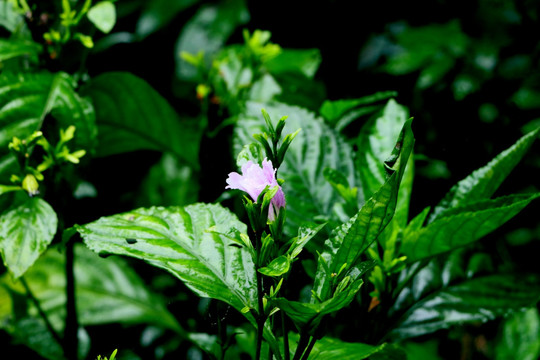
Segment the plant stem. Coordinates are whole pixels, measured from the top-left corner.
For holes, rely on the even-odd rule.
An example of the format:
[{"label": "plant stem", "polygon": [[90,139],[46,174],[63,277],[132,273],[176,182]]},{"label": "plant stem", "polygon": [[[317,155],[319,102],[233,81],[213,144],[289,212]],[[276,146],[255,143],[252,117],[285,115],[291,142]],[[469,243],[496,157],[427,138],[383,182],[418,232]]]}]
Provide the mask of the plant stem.
[{"label": "plant stem", "polygon": [[301,359],[302,360],[307,360],[313,348],[316,341],[316,338],[312,336],[308,346],[303,355]]},{"label": "plant stem", "polygon": [[66,319],[66,324],[64,334],[64,352],[68,360],[76,360],[78,356],[78,322],[76,308],[75,290],[74,267],[74,242],[69,240],[66,244],[66,263],[65,267],[66,273],[66,296],[67,300],[66,307],[67,312]]},{"label": "plant stem", "polygon": [[284,354],[285,360],[290,360],[289,342],[288,337],[288,333],[285,313],[282,311],[280,311],[281,315],[282,330]]},{"label": "plant stem", "polygon": [[43,310],[40,304],[38,299],[34,296],[31,290],[24,277],[21,277],[20,280],[25,289],[28,296],[37,308],[39,314],[44,321],[47,328],[57,343],[62,347],[62,343],[63,343],[61,338],[55,330],[49,320],[46,314]]},{"label": "plant stem", "polygon": [[310,336],[307,333],[303,332],[300,336],[299,342],[294,355],[293,360],[300,360],[302,355],[308,344]]},{"label": "plant stem", "polygon": [[262,276],[257,270],[256,274],[257,284],[258,306],[259,312],[258,310],[257,325],[257,337],[256,356],[256,360],[260,359],[262,343],[263,334],[265,318],[264,316],[264,312],[262,282]]}]

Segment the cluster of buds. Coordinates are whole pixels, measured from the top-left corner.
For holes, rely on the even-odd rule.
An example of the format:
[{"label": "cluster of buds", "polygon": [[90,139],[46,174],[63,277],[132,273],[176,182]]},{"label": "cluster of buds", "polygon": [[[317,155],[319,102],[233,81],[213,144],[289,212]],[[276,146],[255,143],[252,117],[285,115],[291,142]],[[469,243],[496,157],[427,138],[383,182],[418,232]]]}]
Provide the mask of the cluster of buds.
[{"label": "cluster of buds", "polygon": [[[86,154],[86,150],[79,150],[71,152],[66,144],[74,138],[76,128],[70,125],[66,130],[60,129],[60,134],[58,143],[53,147],[40,131],[36,131],[26,139],[13,138],[9,145],[9,149],[15,156],[18,162],[20,169],[20,174],[12,174],[10,181],[17,186],[8,187],[11,190],[25,190],[30,196],[34,196],[39,193],[39,182],[44,180],[43,172],[55,165],[60,165],[64,163],[69,163],[78,164],[81,158]],[[41,163],[36,166],[31,166],[30,161],[30,155],[36,145],[42,147],[45,153]]]}]

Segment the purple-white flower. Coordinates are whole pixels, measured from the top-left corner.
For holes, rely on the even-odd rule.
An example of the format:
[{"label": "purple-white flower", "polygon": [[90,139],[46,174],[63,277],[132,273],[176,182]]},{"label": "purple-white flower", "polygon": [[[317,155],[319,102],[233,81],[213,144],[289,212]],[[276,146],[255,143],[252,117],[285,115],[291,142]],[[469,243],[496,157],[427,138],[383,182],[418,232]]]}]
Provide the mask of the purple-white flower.
[{"label": "purple-white flower", "polygon": [[[248,193],[251,198],[255,201],[266,186],[272,187],[279,186],[275,177],[276,169],[273,168],[272,162],[265,158],[262,163],[262,168],[257,164],[250,161],[246,162],[242,167],[242,175],[235,172],[230,173],[226,181],[227,183],[226,189],[238,189]],[[269,220],[273,221],[280,208],[285,206],[285,196],[280,186],[277,192],[271,201],[269,209]]]}]

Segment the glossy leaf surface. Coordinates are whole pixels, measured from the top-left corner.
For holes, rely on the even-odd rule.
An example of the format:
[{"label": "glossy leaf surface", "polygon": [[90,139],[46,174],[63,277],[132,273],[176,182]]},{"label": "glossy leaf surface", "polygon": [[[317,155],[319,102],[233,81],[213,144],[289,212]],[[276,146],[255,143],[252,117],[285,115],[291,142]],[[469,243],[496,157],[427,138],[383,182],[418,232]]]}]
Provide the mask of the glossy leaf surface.
[{"label": "glossy leaf surface", "polygon": [[15,278],[22,276],[27,270],[47,248],[52,241],[57,228],[57,218],[56,214],[50,205],[42,199],[38,198],[30,198],[24,193],[20,193],[18,198],[12,206],[0,214],[0,250],[4,264]]}]

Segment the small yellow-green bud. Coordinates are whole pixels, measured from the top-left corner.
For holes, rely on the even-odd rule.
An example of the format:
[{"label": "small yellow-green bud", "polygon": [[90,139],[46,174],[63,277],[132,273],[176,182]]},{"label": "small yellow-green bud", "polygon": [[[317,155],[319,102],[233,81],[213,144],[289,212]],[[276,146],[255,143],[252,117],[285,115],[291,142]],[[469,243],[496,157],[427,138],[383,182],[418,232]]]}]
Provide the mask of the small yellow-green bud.
[{"label": "small yellow-green bud", "polygon": [[38,189],[39,187],[38,181],[37,181],[35,176],[31,174],[27,174],[23,180],[22,185],[23,189],[27,191],[30,196],[33,196],[39,193]]}]

